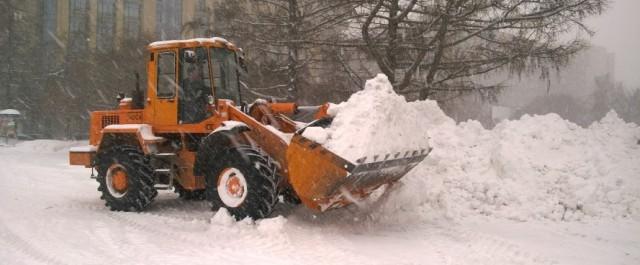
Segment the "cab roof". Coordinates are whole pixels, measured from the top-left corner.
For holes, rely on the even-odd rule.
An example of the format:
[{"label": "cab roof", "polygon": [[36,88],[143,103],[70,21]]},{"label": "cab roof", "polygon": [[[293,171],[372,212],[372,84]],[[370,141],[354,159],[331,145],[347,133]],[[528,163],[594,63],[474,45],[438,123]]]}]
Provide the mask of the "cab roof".
[{"label": "cab roof", "polygon": [[201,46],[210,46],[220,48],[226,48],[235,51],[241,50],[234,45],[234,44],[223,38],[217,37],[213,37],[211,38],[199,38],[180,40],[175,40],[159,41],[153,42],[147,46],[147,50],[153,51],[174,48],[187,48]]},{"label": "cab roof", "polygon": [[21,114],[18,110],[12,109],[3,109],[5,110],[0,110],[0,115],[21,115]]}]

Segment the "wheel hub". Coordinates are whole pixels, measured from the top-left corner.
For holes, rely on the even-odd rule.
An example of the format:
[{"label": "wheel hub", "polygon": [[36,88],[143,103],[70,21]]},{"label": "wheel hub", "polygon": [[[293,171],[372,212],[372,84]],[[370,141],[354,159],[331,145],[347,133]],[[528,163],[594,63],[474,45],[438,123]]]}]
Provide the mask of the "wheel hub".
[{"label": "wheel hub", "polygon": [[248,190],[247,182],[243,173],[239,169],[230,167],[225,169],[219,174],[218,179],[217,188],[218,194],[222,202],[226,205],[230,207],[237,207],[241,205],[246,198]]},{"label": "wheel hub", "polygon": [[113,176],[112,185],[115,190],[119,192],[125,192],[128,186],[127,179],[127,173],[122,170],[117,170],[117,171]]},{"label": "wheel hub", "polygon": [[106,185],[109,192],[113,197],[117,198],[121,198],[127,193],[128,189],[128,174],[124,166],[117,164],[113,164],[108,170],[106,176]]},{"label": "wheel hub", "polygon": [[227,188],[227,192],[234,197],[238,198],[242,197],[242,196],[244,192],[243,187],[241,183],[239,178],[234,175],[229,178],[226,183]]}]

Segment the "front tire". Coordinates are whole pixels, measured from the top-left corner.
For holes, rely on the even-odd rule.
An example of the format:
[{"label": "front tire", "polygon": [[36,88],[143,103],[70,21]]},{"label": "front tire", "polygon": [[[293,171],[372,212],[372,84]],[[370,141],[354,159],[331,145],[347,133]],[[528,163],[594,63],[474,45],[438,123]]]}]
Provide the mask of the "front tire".
[{"label": "front tire", "polygon": [[228,147],[221,152],[213,159],[205,170],[207,199],[211,202],[214,210],[224,206],[238,221],[248,216],[255,220],[268,217],[278,201],[278,187],[280,183],[280,177],[275,172],[275,166],[268,157],[258,150],[248,145],[237,145],[239,146]]},{"label": "front tire", "polygon": [[96,166],[98,173],[97,180],[99,184],[98,190],[102,193],[101,199],[105,200],[105,205],[114,211],[141,211],[149,205],[156,196],[157,192],[154,187],[153,172],[148,160],[138,148],[133,146],[115,146],[102,153],[99,154],[96,160]]}]

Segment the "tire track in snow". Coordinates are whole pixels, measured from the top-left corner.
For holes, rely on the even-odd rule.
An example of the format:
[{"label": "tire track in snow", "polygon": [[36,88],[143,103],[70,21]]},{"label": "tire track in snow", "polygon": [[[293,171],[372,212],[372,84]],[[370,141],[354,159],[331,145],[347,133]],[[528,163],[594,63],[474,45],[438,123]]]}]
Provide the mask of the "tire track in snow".
[{"label": "tire track in snow", "polygon": [[40,250],[35,247],[27,240],[14,233],[0,220],[0,240],[4,241],[16,250],[29,257],[36,261],[46,264],[61,265],[67,264],[56,257],[48,254]]},{"label": "tire track in snow", "polygon": [[[207,251],[215,255],[219,253],[225,253],[219,257],[235,263],[237,258],[246,256],[246,252],[240,253],[236,250],[222,245],[240,246],[254,255],[260,257],[259,261],[270,263],[274,261],[259,256],[267,256],[272,257],[280,263],[285,260],[289,263],[307,264],[312,263],[342,263],[351,260],[358,264],[366,260],[363,256],[348,252],[335,243],[335,235],[325,235],[321,233],[312,233],[308,236],[314,237],[313,246],[306,248],[299,248],[300,244],[295,239],[308,241],[306,235],[302,238],[291,239],[310,229],[296,227],[290,228],[296,231],[279,231],[275,234],[265,233],[259,230],[260,223],[247,224],[240,222],[236,222],[228,226],[210,223],[210,219],[189,218],[170,216],[153,212],[130,213],[126,212],[113,212],[101,205],[78,203],[59,207],[83,211],[85,210],[105,216],[119,224],[123,224],[137,231],[157,235],[186,243],[193,246],[217,249],[221,251]],[[176,202],[168,205],[180,205],[185,202]],[[161,206],[154,210],[160,210],[165,206]],[[150,218],[141,221],[145,216]],[[170,226],[166,229],[161,227]]]},{"label": "tire track in snow", "polygon": [[[409,225],[400,223],[390,224],[379,223],[371,216],[369,211],[363,211],[343,208],[317,215],[304,209],[285,211],[292,215],[290,219],[292,224],[303,229],[305,234],[317,232],[322,242],[332,248],[339,248],[352,256],[353,262],[335,262],[338,264],[450,264],[448,257],[441,249],[435,248],[429,238],[431,234],[425,237],[417,236],[432,230],[422,231],[413,231],[414,224]],[[317,249],[325,247],[319,245]]]},{"label": "tire track in snow", "polygon": [[[153,206],[149,211],[137,212],[121,212],[119,213],[132,214],[145,215],[150,216],[159,217],[163,219],[174,221],[187,222],[187,223],[192,222],[207,223],[210,219],[208,218],[186,217],[170,215],[171,214],[163,214],[163,210],[169,209],[170,210],[176,210],[184,214],[184,216],[188,216],[193,214],[193,212],[182,210],[178,210],[178,208],[183,206],[178,202],[163,202],[162,206]],[[86,210],[98,212],[112,212],[108,208],[102,204],[80,203],[71,203],[73,204],[62,205],[58,205],[57,208],[61,208],[77,210]],[[169,203],[171,205],[163,205]],[[211,211],[208,208],[207,211]]]},{"label": "tire track in snow", "polygon": [[[223,260],[221,263],[228,264],[236,263],[238,258],[251,259],[264,264],[270,264],[275,262],[264,256],[272,256],[273,258],[280,259],[288,258],[298,264],[308,263],[308,260],[291,257],[290,254],[298,250],[294,248],[292,244],[282,244],[287,242],[285,238],[278,238],[278,240],[271,240],[253,229],[246,231],[242,231],[242,224],[236,223],[231,226],[221,226],[220,229],[215,231],[221,233],[211,233],[211,229],[206,229],[197,234],[191,236],[187,236],[184,231],[179,231],[167,229],[159,229],[147,223],[141,223],[132,216],[127,213],[111,212],[102,212],[103,214],[120,223],[123,223],[137,230],[153,234],[159,234],[165,237],[196,246],[200,249],[204,247],[211,249],[206,251],[207,255],[214,255],[214,257],[208,256],[208,258],[215,258]],[[227,237],[226,233],[233,233],[235,232],[239,234]],[[238,251],[237,246],[241,246],[242,252]],[[245,228],[252,228],[248,224]],[[232,237],[237,235],[237,239]]]},{"label": "tire track in snow", "polygon": [[[226,244],[215,244],[217,239],[199,239],[199,237],[208,236],[212,236],[206,228],[208,224],[204,221],[196,221],[194,224],[194,219],[175,217],[145,212],[136,213],[122,212],[114,212],[102,206],[94,205],[73,204],[66,207],[70,209],[74,209],[87,210],[105,217],[119,224],[123,224],[137,231],[154,235],[185,243],[198,248],[204,247],[216,249],[220,251],[209,251],[208,254],[225,261],[229,263],[235,262],[237,257],[241,257],[246,256],[246,253],[241,253],[230,247],[223,246]],[[176,225],[175,222],[179,222],[176,227],[184,229],[185,225],[192,224],[199,225],[202,229],[200,233],[190,236],[194,231],[174,230],[171,228],[166,229],[158,228]],[[250,257],[260,262],[269,263],[270,260],[255,255]],[[246,241],[251,242],[261,241],[261,237],[255,237],[251,238],[242,238]],[[147,215],[149,222],[140,222],[139,219]],[[259,245],[258,247],[263,246],[268,244]],[[264,249],[260,252],[271,253],[263,251]],[[165,220],[158,220],[160,218]]]},{"label": "tire track in snow", "polygon": [[[204,201],[185,201],[179,198],[171,199],[153,202],[152,203],[149,208],[141,213],[146,214],[187,222],[201,222],[208,223],[213,212],[208,202]],[[202,214],[202,212],[208,213],[206,217],[193,217],[194,214]]]},{"label": "tire track in snow", "polygon": [[[443,246],[449,248],[454,247],[458,250],[452,251],[452,253],[457,253],[463,257],[470,264],[554,264],[549,259],[541,257],[528,251],[524,250],[516,244],[502,238],[474,231],[457,225],[454,227],[438,227],[442,230],[435,232],[453,240],[458,244],[452,244],[448,243]],[[426,228],[419,230],[426,231]]]},{"label": "tire track in snow", "polygon": [[[323,220],[320,225],[329,229],[338,231],[336,234],[340,235],[339,240],[347,243],[353,241],[354,235],[365,234],[373,238],[378,237],[382,244],[386,244],[383,238],[387,237],[391,240],[405,242],[413,247],[407,249],[397,248],[393,245],[388,246],[385,253],[392,251],[400,258],[394,264],[414,263],[422,258],[432,259],[428,263],[443,264],[516,264],[553,264],[551,260],[526,250],[518,245],[503,238],[483,233],[455,224],[452,220],[444,221],[438,221],[434,223],[412,222],[393,226],[385,222],[380,223],[372,219],[364,218],[364,222],[351,222],[337,223],[333,220]],[[373,253],[377,259],[387,262],[388,254],[377,257],[377,253]],[[344,234],[339,232],[346,229]],[[408,257],[404,261],[402,257]]]},{"label": "tire track in snow", "polygon": [[[91,254],[97,254],[101,256],[101,261],[112,260],[118,264],[122,263],[117,261],[125,261],[136,260],[139,258],[138,254],[129,255],[129,259],[122,257],[123,253],[129,253],[132,247],[140,249],[140,253],[145,251],[145,246],[129,241],[123,236],[112,236],[115,235],[127,235],[132,234],[127,231],[122,229],[127,228],[146,233],[156,235],[160,235],[163,237],[169,237],[173,240],[178,237],[175,234],[167,233],[168,229],[160,229],[152,228],[151,225],[144,225],[130,220],[135,217],[123,217],[118,215],[132,215],[149,216],[149,220],[153,220],[158,218],[162,218],[158,225],[165,228],[167,224],[173,224],[177,222],[183,222],[179,227],[184,228],[185,224],[189,224],[194,222],[182,218],[160,215],[140,213],[113,212],[103,205],[83,202],[75,202],[69,204],[57,205],[52,208],[52,211],[56,211],[55,216],[68,215],[70,212],[75,211],[83,215],[91,214],[95,216],[93,219],[109,222],[104,227],[106,231],[91,230],[92,235],[104,240],[98,242],[111,247],[116,255],[109,255],[101,251]],[[123,231],[113,231],[115,227]]]},{"label": "tire track in snow", "polygon": [[[145,251],[145,246],[141,246],[140,244],[135,244],[128,236],[129,234],[126,226],[105,226],[101,219],[97,226],[94,224],[91,229],[91,237],[93,241],[98,242],[99,245],[98,252],[103,259],[99,259],[101,263],[116,264],[129,264],[129,262],[141,259],[139,254]],[[107,260],[112,260],[109,262],[103,262]]]}]

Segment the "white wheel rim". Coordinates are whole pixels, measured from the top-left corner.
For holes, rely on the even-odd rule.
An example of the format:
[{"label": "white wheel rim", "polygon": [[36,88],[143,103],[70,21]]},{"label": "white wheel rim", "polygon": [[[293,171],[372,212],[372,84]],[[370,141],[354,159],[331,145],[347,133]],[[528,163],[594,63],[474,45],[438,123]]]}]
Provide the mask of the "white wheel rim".
[{"label": "white wheel rim", "polygon": [[128,188],[126,191],[122,192],[119,191],[114,188],[113,183],[113,174],[119,170],[125,171],[126,173],[125,167],[120,164],[115,164],[110,167],[109,168],[106,174],[106,185],[108,190],[111,195],[112,196],[116,198],[120,198],[127,194]]},{"label": "white wheel rim", "polygon": [[241,171],[235,168],[226,168],[220,174],[218,178],[218,183],[217,188],[218,194],[221,200],[226,206],[233,207],[237,207],[241,205],[244,201],[246,197],[248,192],[247,183],[245,177],[241,172]]}]

